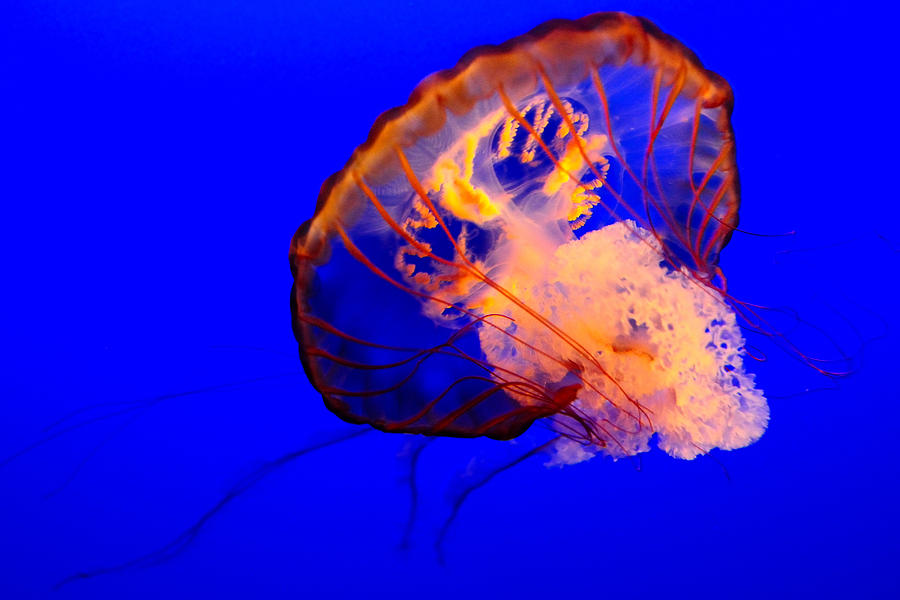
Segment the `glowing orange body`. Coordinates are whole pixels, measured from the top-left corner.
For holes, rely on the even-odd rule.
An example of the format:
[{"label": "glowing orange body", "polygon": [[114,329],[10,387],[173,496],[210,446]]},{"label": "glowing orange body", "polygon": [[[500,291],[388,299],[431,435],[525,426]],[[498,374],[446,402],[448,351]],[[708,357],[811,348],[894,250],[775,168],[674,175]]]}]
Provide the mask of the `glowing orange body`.
[{"label": "glowing orange body", "polygon": [[553,21],[499,46],[473,49],[453,69],[430,76],[417,87],[406,105],[383,114],[344,168],[324,183],[314,217],[297,231],[291,246],[294,326],[307,374],[330,408],[342,418],[388,431],[434,435],[514,437],[541,418],[561,437],[555,448],[560,462],[579,461],[599,451],[618,457],[646,450],[654,432],[667,452],[688,459],[713,447],[734,448],[751,443],[764,431],[769,409],[742,365],[743,343],[716,261],[737,223],[739,198],[731,120],[731,91],[725,80],[706,70],[689,50],[645,20],[616,13],[602,13],[574,21]]}]

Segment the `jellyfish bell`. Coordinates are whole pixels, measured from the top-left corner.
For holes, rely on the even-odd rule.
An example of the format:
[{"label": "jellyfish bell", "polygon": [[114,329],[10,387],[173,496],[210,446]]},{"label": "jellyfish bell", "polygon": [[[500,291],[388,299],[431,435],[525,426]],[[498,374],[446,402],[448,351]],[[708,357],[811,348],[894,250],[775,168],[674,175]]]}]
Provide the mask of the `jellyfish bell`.
[{"label": "jellyfish bell", "polygon": [[652,437],[670,455],[689,460],[714,448],[735,449],[759,439],[768,421],[767,401],[746,369],[743,335],[718,260],[738,223],[739,186],[731,124],[732,95],[727,82],[704,68],[694,54],[646,20],[619,13],[600,13],[574,21],[554,20],[503,44],[473,49],[455,67],[424,79],[404,106],[384,113],[344,167],[323,184],[314,216],[300,227],[291,243],[293,325],[305,371],[329,408],[342,419],[387,431],[438,436],[516,438],[538,420],[554,432],[551,463],[576,463],[598,454],[619,458],[649,450]]}]

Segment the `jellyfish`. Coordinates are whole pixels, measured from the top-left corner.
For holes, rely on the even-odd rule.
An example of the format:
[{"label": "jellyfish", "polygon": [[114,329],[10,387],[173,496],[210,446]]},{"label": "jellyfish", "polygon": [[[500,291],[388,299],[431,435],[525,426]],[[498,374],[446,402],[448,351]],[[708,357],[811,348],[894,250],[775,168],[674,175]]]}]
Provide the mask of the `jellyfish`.
[{"label": "jellyfish", "polygon": [[555,435],[547,447],[551,464],[574,464],[600,454],[617,459],[645,452],[654,445],[674,457],[690,460],[715,448],[734,450],[751,444],[765,432],[769,416],[766,398],[745,365],[746,353],[740,322],[745,307],[731,297],[718,259],[737,227],[740,198],[731,115],[734,100],[726,80],[706,69],[690,50],[645,19],[618,13],[599,13],[573,21],[553,20],[505,43],[472,49],[453,68],[429,76],[416,87],[406,104],[380,115],[366,141],[321,188],[314,216],[300,227],[290,245],[293,326],[305,372],[330,410],[343,419],[387,432],[460,437],[516,438],[538,421]]},{"label": "jellyfish", "polygon": [[[29,596],[76,572],[64,593],[101,597],[187,595],[194,589],[244,596],[413,596],[428,588],[446,596],[584,594],[635,595],[634,589],[698,596],[720,588],[759,597],[780,581],[821,589],[876,589],[894,553],[872,540],[898,540],[889,464],[898,452],[888,430],[863,434],[849,424],[889,422],[898,405],[881,373],[891,373],[892,339],[844,394],[812,393],[778,402],[779,388],[796,388],[797,365],[786,355],[750,368],[754,348],[748,308],[731,297],[769,299],[783,289],[792,307],[810,308],[793,294],[827,283],[875,299],[894,318],[891,295],[877,292],[896,265],[871,248],[834,244],[866,218],[894,224],[895,205],[882,202],[885,152],[868,152],[864,178],[829,141],[850,134],[860,147],[879,148],[869,117],[859,111],[829,122],[834,105],[858,106],[858,91],[888,84],[877,55],[850,43],[829,54],[816,29],[785,26],[809,21],[803,9],[762,16],[749,29],[767,32],[765,50],[740,42],[722,56],[741,102],[742,183],[753,202],[741,211],[742,227],[803,225],[829,249],[801,255],[815,274],[786,266],[784,285],[774,282],[756,242],[737,231],[737,181],[725,83],[696,66],[691,55],[641,21],[620,16],[549,26],[502,48],[482,49],[417,92],[415,102],[385,118],[345,173],[329,182],[317,216],[299,232],[293,248],[295,326],[308,372],[334,412],[359,426],[346,426],[312,399],[293,355],[283,368],[267,353],[216,354],[216,376],[206,375],[194,344],[252,342],[270,346],[264,330],[287,334],[281,263],[268,272],[263,240],[288,241],[279,227],[297,227],[278,191],[260,185],[261,164],[292,179],[317,180],[328,143],[299,144],[289,128],[260,140],[246,132],[277,130],[276,117],[258,127],[264,102],[273,114],[294,108],[234,92],[231,68],[171,98],[134,85],[146,56],[110,51],[116,71],[104,87],[92,76],[105,59],[95,52],[56,64],[49,53],[23,98],[80,97],[77,132],[87,123],[99,135],[84,137],[86,153],[51,153],[37,167],[79,177],[56,177],[79,198],[91,173],[104,178],[105,202],[76,202],[77,209],[19,224],[15,255],[33,259],[12,270],[11,375],[32,393],[7,396],[49,429],[44,440],[85,423],[84,436],[2,471],[11,597]],[[537,459],[517,467],[470,500],[447,540],[448,566],[438,570],[428,544],[448,511],[436,496],[452,488],[447,479],[506,461],[549,429],[548,461],[567,468],[542,471]],[[329,134],[352,107],[378,104],[335,76],[312,87],[307,79],[289,77],[299,131],[320,106]],[[388,551],[403,533],[410,498],[381,449],[443,435],[473,437],[435,442],[422,453],[419,504],[412,559]],[[753,371],[779,418],[754,448],[721,457],[734,476],[726,487],[711,462],[666,459],[741,444],[761,433],[763,404],[746,371]],[[20,118],[23,133],[52,149],[40,131],[70,132],[71,111],[50,111],[38,100]],[[746,28],[721,28],[720,12],[696,7],[666,21],[705,29],[712,46],[725,35],[752,42]],[[117,327],[139,359],[106,363],[91,349]],[[257,382],[177,396],[177,392],[274,371],[289,371],[286,389]],[[381,28],[353,29],[336,17],[304,34],[327,30],[337,46]],[[830,88],[830,102],[813,101],[817,83],[838,69],[848,84]],[[590,573],[595,577],[515,577],[539,555],[543,572]],[[167,170],[176,163],[208,167],[208,179],[191,172],[190,185]],[[791,61],[791,44],[821,50],[822,63]],[[135,174],[154,185],[125,204],[111,193],[134,188]],[[328,60],[291,43],[285,63]],[[7,448],[26,424],[5,414]],[[128,576],[83,581],[123,562]],[[42,344],[45,360],[26,366],[32,339]],[[110,248],[133,248],[116,261],[92,260]],[[381,45],[378,66],[409,47]],[[779,110],[754,110],[752,88]],[[249,213],[267,214],[269,227],[255,232]],[[764,291],[747,292],[754,272],[764,274]],[[125,169],[92,169],[114,154]],[[735,315],[746,341],[725,336]],[[281,478],[255,482],[297,457]],[[635,454],[651,472],[635,474],[627,457]],[[866,198],[867,211],[848,210],[847,198]],[[72,419],[55,419],[70,406],[89,405]],[[735,588],[749,570],[769,575]],[[779,358],[789,364],[776,378],[766,375]],[[643,561],[649,545],[670,560]],[[135,561],[183,532],[176,545]],[[139,208],[159,197],[157,219]],[[246,75],[268,57],[247,62],[237,48]],[[63,263],[58,248],[46,239],[68,239]],[[52,502],[38,502],[31,490],[53,493]],[[259,288],[273,277],[274,301]],[[188,542],[192,550],[159,569]],[[701,384],[730,393],[703,396]],[[734,64],[752,56],[751,74]],[[706,365],[732,353],[721,369]],[[169,152],[170,162],[142,160]],[[263,205],[243,209],[251,194]],[[877,406],[876,420],[859,409]],[[207,327],[183,327],[187,317]],[[736,428],[748,414],[759,421]]]}]

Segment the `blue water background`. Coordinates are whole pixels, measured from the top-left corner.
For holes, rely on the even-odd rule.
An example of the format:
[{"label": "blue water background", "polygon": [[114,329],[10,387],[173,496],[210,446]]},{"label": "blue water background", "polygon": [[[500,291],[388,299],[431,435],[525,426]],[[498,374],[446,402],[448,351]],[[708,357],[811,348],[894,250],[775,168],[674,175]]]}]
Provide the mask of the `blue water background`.
[{"label": "blue water background", "polygon": [[[0,468],[0,598],[170,599],[193,598],[897,598],[900,594],[897,350],[898,209],[896,196],[895,15],[878,3],[619,2],[207,2],[191,1],[6,2],[0,10],[0,105],[2,109],[2,365],[0,369],[0,457],[45,437],[42,429],[74,410],[103,404],[78,418],[110,413],[108,403],[137,401],[265,376],[261,381],[166,399],[149,408],[74,430]],[[471,496],[445,541],[446,565],[438,564],[432,544],[466,472],[482,473],[528,446],[463,440],[437,441],[421,455],[420,510],[409,552],[397,551],[408,513],[406,438],[375,433],[306,456],[262,481],[216,516],[185,551],[167,563],[72,583],[51,596],[48,588],[67,575],[125,562],[170,542],[235,484],[268,460],[351,429],[327,412],[301,372],[290,327],[287,246],[294,229],[312,214],[320,183],[343,164],[382,110],[401,104],[422,76],[452,65],[470,46],[503,41],[553,17],[575,18],[606,8],[647,16],[696,51],[707,66],[726,77],[735,91],[734,123],[743,188],[742,227],[752,232],[798,234],[767,239],[737,233],[722,257],[734,294],[746,300],[796,309],[852,355],[854,375],[834,383],[760,339],[757,347],[769,360],[753,367],[772,398],[770,429],[755,446],[686,463],[653,451],[638,462],[597,460],[565,469],[546,469],[537,458],[505,473]],[[783,326],[815,355],[835,352],[796,317]]]}]

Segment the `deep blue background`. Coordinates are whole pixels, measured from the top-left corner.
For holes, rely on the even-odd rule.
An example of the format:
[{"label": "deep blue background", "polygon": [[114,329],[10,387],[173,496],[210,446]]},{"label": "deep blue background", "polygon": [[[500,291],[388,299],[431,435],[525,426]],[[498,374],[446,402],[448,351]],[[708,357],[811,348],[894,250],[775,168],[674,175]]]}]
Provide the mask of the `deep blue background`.
[{"label": "deep blue background", "polygon": [[[508,472],[472,496],[446,541],[447,566],[438,565],[431,545],[467,467],[479,472],[518,451],[507,444],[453,440],[434,443],[422,456],[422,505],[411,552],[396,551],[408,510],[403,437],[374,433],[309,456],[274,474],[219,514],[184,553],[164,565],[73,583],[54,597],[102,599],[413,597],[743,598],[782,597],[888,598],[900,595],[897,427],[900,405],[896,384],[898,239],[894,22],[878,5],[813,3],[774,7],[726,2],[428,2],[356,3],[37,0],[3,4],[0,29],[0,172],[3,359],[0,368],[0,457],[42,438],[41,429],[72,410],[102,403],[133,401],[261,376],[285,376],[160,402],[136,417],[108,419],[59,438],[0,469],[0,599],[41,598],[63,576],[128,560],[169,542],[236,482],[266,460],[349,429],[326,411],[300,371],[289,323],[287,243],[297,226],[311,215],[321,180],[341,166],[381,111],[404,102],[414,85],[430,72],[451,66],[472,45],[501,42],[546,20],[613,8],[647,16],[695,50],[708,67],[727,77],[736,92],[734,120],[743,185],[742,227],[754,232],[798,234],[770,239],[737,234],[722,258],[735,295],[753,302],[791,306],[836,337],[853,355],[856,372],[833,389],[788,355],[760,342],[770,360],[754,368],[771,396],[772,424],[760,443],[687,463],[653,452],[638,465],[599,459],[567,469],[545,469],[537,459]],[[807,339],[796,318],[786,320],[793,336]]]}]

